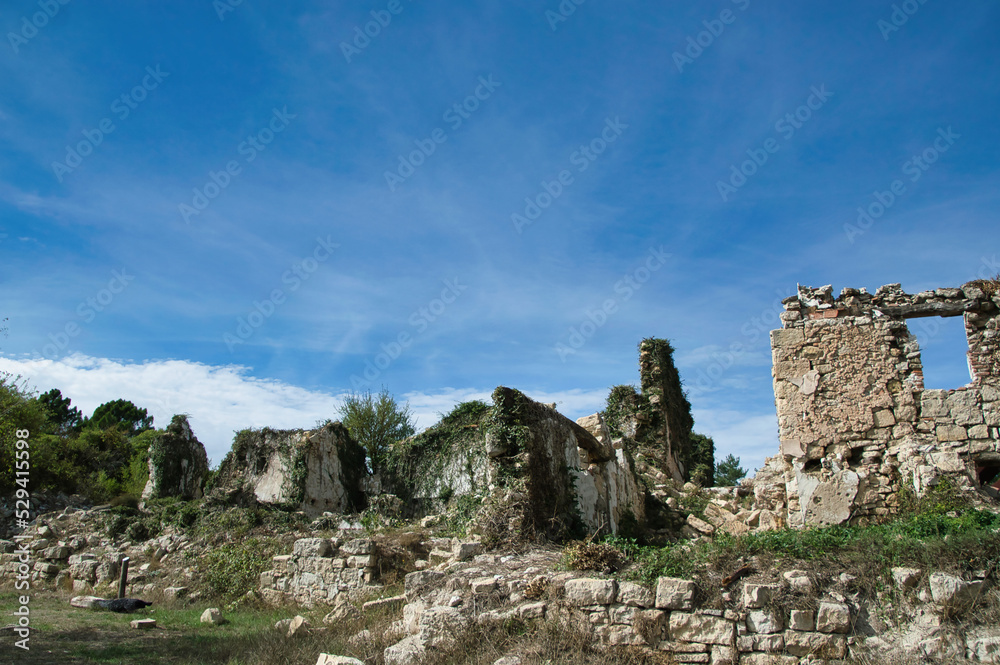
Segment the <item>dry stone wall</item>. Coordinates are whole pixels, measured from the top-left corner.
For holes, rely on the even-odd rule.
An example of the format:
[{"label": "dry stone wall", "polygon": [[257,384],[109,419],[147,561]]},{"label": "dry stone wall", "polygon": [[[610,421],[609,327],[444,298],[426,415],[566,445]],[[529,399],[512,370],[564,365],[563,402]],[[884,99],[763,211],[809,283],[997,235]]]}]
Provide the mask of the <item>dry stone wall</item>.
[{"label": "dry stone wall", "polygon": [[[839,524],[881,517],[898,511],[904,487],[920,493],[947,476],[960,487],[971,490],[992,479],[1000,468],[1000,296],[973,285],[907,294],[895,283],[869,294],[863,289],[846,288],[834,299],[831,287],[799,287],[797,295],[784,300],[783,328],[771,332],[774,389],[779,428],[780,456],[770,459],[755,480],[759,507],[779,513],[790,526]],[[953,390],[925,390],[919,346],[907,326],[906,319],[933,316],[963,316],[969,345],[970,384]]]}]

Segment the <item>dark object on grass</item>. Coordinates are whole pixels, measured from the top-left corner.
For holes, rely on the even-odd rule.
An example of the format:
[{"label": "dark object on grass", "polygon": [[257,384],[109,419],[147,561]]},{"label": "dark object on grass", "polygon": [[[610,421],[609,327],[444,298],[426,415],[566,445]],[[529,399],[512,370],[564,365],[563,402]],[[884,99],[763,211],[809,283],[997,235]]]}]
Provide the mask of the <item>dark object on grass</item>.
[{"label": "dark object on grass", "polygon": [[128,598],[122,598],[110,600],[98,600],[95,604],[103,608],[114,612],[125,613],[130,613],[135,611],[152,605],[152,603],[138,599]]}]

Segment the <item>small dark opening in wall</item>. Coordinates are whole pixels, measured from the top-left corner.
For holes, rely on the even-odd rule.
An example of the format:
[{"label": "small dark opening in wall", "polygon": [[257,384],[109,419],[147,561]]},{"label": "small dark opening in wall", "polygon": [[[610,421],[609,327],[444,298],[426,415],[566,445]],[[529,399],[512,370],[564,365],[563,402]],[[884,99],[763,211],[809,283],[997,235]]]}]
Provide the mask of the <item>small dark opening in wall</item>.
[{"label": "small dark opening in wall", "polygon": [[971,380],[968,362],[968,345],[963,316],[946,317],[931,317],[907,320],[907,325],[911,333],[916,336],[920,349],[925,389],[954,389],[968,384]]},{"label": "small dark opening in wall", "polygon": [[980,486],[991,486],[995,489],[1000,490],[1000,462],[994,461],[981,461],[977,463],[977,479]]}]

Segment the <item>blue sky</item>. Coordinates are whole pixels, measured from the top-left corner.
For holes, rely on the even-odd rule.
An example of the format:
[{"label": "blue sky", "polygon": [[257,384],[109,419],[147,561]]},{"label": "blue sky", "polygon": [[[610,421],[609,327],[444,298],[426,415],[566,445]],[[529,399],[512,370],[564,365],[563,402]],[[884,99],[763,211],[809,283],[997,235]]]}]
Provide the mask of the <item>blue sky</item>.
[{"label": "blue sky", "polygon": [[[777,327],[778,302],[799,284],[874,288],[895,281],[912,293],[1000,272],[996,232],[1000,7],[988,2],[829,3],[521,1],[462,3],[418,0],[278,5],[257,0],[117,3],[16,0],[0,13],[0,230],[7,338],[0,341],[0,368],[22,374],[39,390],[58,387],[85,410],[122,396],[150,409],[159,425],[183,411],[217,462],[228,449],[233,429],[249,426],[307,427],[333,414],[345,391],[384,386],[410,403],[424,427],[458,400],[488,395],[496,385],[512,385],[576,418],[600,409],[609,386],[638,381],[636,343],[649,335],[671,339],[700,430],[752,468],[777,449],[767,330]],[[941,380],[952,387],[966,383],[960,329],[918,331],[927,354],[959,359]]]}]

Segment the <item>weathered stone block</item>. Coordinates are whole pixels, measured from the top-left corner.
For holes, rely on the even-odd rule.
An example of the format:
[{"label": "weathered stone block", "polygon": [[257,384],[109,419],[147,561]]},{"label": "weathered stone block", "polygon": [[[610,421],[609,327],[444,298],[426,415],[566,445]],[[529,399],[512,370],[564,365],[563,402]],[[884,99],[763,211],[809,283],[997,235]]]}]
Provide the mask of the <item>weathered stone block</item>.
[{"label": "weathered stone block", "polygon": [[894,567],[891,571],[892,576],[895,583],[898,588],[902,589],[915,587],[919,581],[922,572],[920,569],[901,567]]},{"label": "weathered stone block", "polygon": [[824,633],[847,633],[850,628],[850,612],[848,606],[842,603],[828,602],[820,602],[819,609],[817,615],[817,631]]},{"label": "weathered stone block", "polygon": [[967,432],[965,428],[959,425],[943,424],[938,424],[935,429],[935,434],[939,442],[960,441],[967,439]]},{"label": "weathered stone block", "polygon": [[749,609],[756,609],[764,607],[769,601],[773,594],[777,589],[776,585],[746,583],[743,589],[743,605]]},{"label": "weathered stone block", "polygon": [[936,572],[931,574],[929,579],[931,595],[934,602],[947,608],[962,609],[972,603],[980,594],[984,585],[983,580],[967,581],[946,573]]},{"label": "weathered stone block", "polygon": [[791,630],[807,632],[811,631],[815,631],[815,612],[812,610],[791,610],[789,626]]},{"label": "weathered stone block", "polygon": [[768,634],[777,633],[784,629],[782,618],[772,611],[758,610],[754,610],[747,613],[746,623],[747,629],[752,633],[759,633]]},{"label": "weathered stone block", "polygon": [[712,647],[710,665],[736,665],[739,657],[736,651],[732,648],[728,646],[716,645]]},{"label": "weathered stone block", "polygon": [[643,608],[654,607],[654,594],[650,590],[643,586],[633,582],[623,581],[618,583],[618,602],[626,605]]},{"label": "weathered stone block", "polygon": [[593,605],[609,605],[614,603],[617,591],[617,586],[615,580],[588,579],[573,579],[566,582],[565,589],[566,600],[569,604],[578,606]]},{"label": "weathered stone block", "polygon": [[669,633],[671,640],[709,644],[730,645],[735,638],[736,627],[734,622],[721,618],[678,612],[671,612],[669,619]]},{"label": "weathered stone block", "polygon": [[657,582],[655,605],[658,609],[679,610],[692,610],[696,586],[693,581],[676,578],[660,577]]},{"label": "weathered stone block", "polygon": [[786,652],[795,656],[828,659],[837,659],[845,657],[847,649],[847,639],[845,635],[813,632],[786,631],[784,635]]},{"label": "weathered stone block", "polygon": [[300,557],[329,557],[333,555],[333,549],[331,543],[328,539],[318,538],[305,538],[295,541],[293,547],[293,555]]}]

